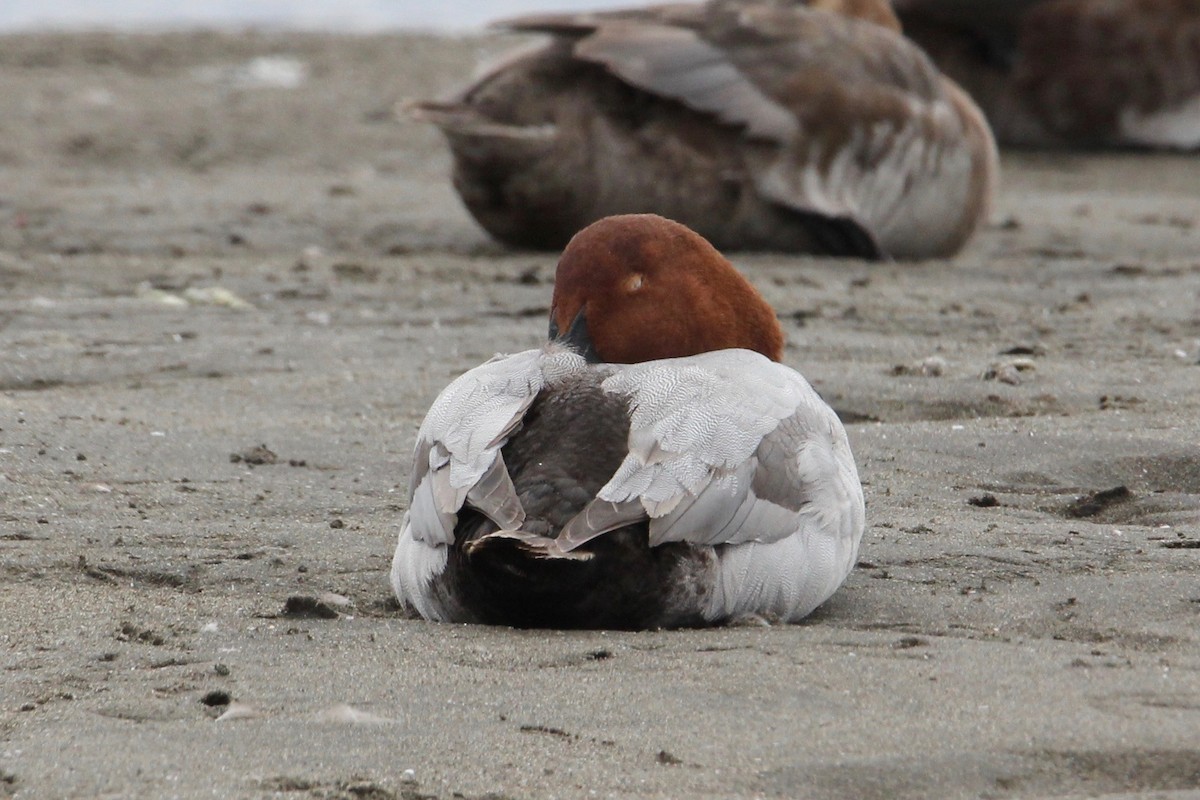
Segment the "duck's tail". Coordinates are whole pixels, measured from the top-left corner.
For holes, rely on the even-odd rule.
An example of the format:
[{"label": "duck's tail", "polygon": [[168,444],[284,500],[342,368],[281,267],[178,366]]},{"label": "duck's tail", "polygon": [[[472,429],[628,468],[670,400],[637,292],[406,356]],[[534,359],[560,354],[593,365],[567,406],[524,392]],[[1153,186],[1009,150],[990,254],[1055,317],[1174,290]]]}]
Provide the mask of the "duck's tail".
[{"label": "duck's tail", "polygon": [[599,565],[591,553],[578,551],[564,552],[557,548],[553,539],[521,530],[500,530],[463,544],[460,551],[463,586],[480,621],[534,628],[547,627],[576,627],[593,624],[592,616],[605,610],[590,607],[595,601]]},{"label": "duck's tail", "polygon": [[710,569],[711,556],[686,544],[670,542],[651,549],[645,522],[595,539],[580,548],[565,550],[556,539],[528,531],[528,527],[538,531],[539,522],[516,529],[495,531],[456,546],[455,567],[463,595],[477,621],[526,628],[600,628],[625,629],[702,624],[699,606],[686,599],[680,605],[678,597],[689,593],[693,575]]},{"label": "duck's tail", "polygon": [[558,540],[521,530],[498,530],[464,544],[464,551],[469,559],[488,558],[498,557],[510,551],[515,555],[538,560],[550,559],[580,561],[586,561],[592,559],[592,553],[578,550],[563,550]]}]

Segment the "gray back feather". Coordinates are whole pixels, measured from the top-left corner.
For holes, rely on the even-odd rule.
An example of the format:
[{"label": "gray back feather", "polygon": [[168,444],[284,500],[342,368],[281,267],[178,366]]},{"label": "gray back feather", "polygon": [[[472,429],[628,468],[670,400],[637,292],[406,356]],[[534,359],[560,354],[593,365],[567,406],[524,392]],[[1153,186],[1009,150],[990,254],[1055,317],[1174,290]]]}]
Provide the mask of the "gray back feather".
[{"label": "gray back feather", "polygon": [[603,383],[604,390],[628,395],[632,411],[629,454],[593,504],[633,514],[634,508],[650,521],[651,545],[674,540],[706,545],[777,541],[801,530],[815,513],[822,521],[842,516],[848,521],[846,536],[862,530],[862,493],[843,427],[833,412],[798,373],[747,350],[724,350],[692,357],[629,366]]},{"label": "gray back feather", "polygon": [[585,366],[582,357],[560,348],[546,348],[495,358],[457,378],[436,398],[418,432],[410,481],[410,522],[415,540],[451,544],[457,512],[466,504],[473,505],[503,527],[517,526],[525,518],[499,454],[501,448],[513,433],[519,430],[523,416],[548,379]]},{"label": "gray back feather", "polygon": [[525,516],[499,452],[543,387],[587,368],[612,372],[601,384],[602,390],[627,397],[630,409],[629,454],[597,495],[561,532],[558,541],[566,552],[603,533],[648,518],[651,546],[675,540],[704,545],[775,542],[816,526],[836,530],[839,537],[853,538],[861,534],[863,517],[861,488],[842,424],[801,375],[750,350],[723,350],[690,357],[619,366],[590,367],[576,354],[556,347],[497,358],[460,376],[438,397],[421,427],[414,456],[409,522],[414,539],[433,545],[453,543],[457,515],[464,505],[479,509],[504,530],[519,529]]}]

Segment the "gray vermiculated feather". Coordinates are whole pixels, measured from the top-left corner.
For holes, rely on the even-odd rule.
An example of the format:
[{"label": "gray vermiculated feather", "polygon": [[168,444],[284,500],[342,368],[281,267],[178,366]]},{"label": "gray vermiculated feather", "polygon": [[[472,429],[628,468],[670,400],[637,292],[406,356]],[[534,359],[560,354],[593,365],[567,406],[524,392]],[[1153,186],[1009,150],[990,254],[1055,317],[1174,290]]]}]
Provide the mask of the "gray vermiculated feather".
[{"label": "gray vermiculated feather", "polygon": [[824,475],[835,473],[830,422],[825,415],[814,415],[810,409],[805,408],[781,420],[777,428],[764,438],[756,452],[757,460],[762,467],[754,473],[752,488],[757,496],[793,511],[798,511],[811,500],[802,487],[810,486]]},{"label": "gray vermiculated feather", "polygon": [[599,492],[599,499],[618,502],[639,496],[650,504],[664,503],[683,492],[696,493],[706,483],[714,467],[732,468],[748,459],[768,432],[802,403],[804,391],[812,391],[797,373],[749,350],[724,350],[691,357],[628,366],[604,382],[604,390],[627,395],[632,406],[629,455],[611,481]]},{"label": "gray vermiculated feather", "polygon": [[640,500],[651,518],[650,539],[652,545],[674,540],[706,545],[777,541],[791,535],[804,526],[809,503],[825,489],[824,483],[854,478],[843,474],[838,460],[836,434],[842,428],[834,415],[799,374],[749,351],[720,351],[687,359],[629,366],[603,383],[605,390],[629,395],[631,406],[630,454],[592,504]]},{"label": "gray vermiculated feather", "polygon": [[758,465],[753,457],[734,470],[715,470],[709,483],[697,494],[687,493],[669,514],[652,520],[650,534],[652,542],[687,541],[698,544],[713,544],[731,541],[750,510],[750,505],[753,499],[750,495],[751,478]]},{"label": "gray vermiculated feather", "polygon": [[[538,349],[509,356],[499,357],[469,371],[451,383],[433,403],[419,431],[418,441],[435,442],[449,455],[450,485],[456,489],[470,487],[482,477],[499,448],[496,440],[519,419],[543,386],[543,378],[539,363],[543,354]],[[431,457],[429,469],[440,469],[443,465],[434,463]]]},{"label": "gray vermiculated feather", "polygon": [[411,483],[410,525],[414,539],[431,543],[453,543],[456,515],[465,503],[470,503],[503,527],[515,527],[524,521],[524,513],[499,453],[508,436],[519,428],[522,417],[546,381],[547,372],[557,373],[585,366],[582,358],[564,351],[531,350],[509,356],[499,356],[457,378],[436,398],[418,432]]},{"label": "gray vermiculated feather", "polygon": [[638,500],[616,503],[593,500],[583,510],[564,525],[557,539],[562,549],[568,551],[577,547],[601,535],[625,526],[646,520],[648,515]]},{"label": "gray vermiculated feather", "polygon": [[445,512],[440,509],[433,484],[437,479],[437,473],[429,473],[422,476],[413,489],[407,518],[414,539],[432,545],[453,543],[453,530],[457,518],[455,512]]},{"label": "gray vermiculated feather", "polygon": [[410,480],[409,515],[414,538],[433,544],[442,543],[447,544],[453,541],[453,530],[456,520],[456,512],[465,496],[465,489],[461,497],[449,484],[447,467],[450,460],[449,453],[438,442],[418,437],[414,448],[413,463]]},{"label": "gray vermiculated feather", "polygon": [[501,453],[496,453],[493,461],[486,472],[475,485],[471,487],[466,496],[466,504],[477,509],[484,514],[503,530],[511,530],[519,528],[525,521],[525,514]]}]

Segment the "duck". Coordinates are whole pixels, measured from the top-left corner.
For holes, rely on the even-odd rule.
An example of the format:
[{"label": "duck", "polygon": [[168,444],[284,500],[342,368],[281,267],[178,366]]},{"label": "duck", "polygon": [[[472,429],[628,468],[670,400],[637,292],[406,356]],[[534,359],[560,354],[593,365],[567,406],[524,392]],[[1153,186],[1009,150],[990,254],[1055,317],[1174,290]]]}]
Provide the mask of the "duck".
[{"label": "duck", "polygon": [[844,426],[801,374],[782,363],[784,338],[776,315],[755,288],[704,238],[680,223],[650,214],[604,217],[573,236],[558,260],[546,343],[540,348],[496,357],[453,380],[435,399],[416,434],[407,507],[389,575],[400,605],[426,620],[533,628],[646,629],[705,626],[744,621],[797,622],[827,600],[843,582],[856,562],[866,517],[863,492]]},{"label": "duck", "polygon": [[895,0],[895,7],[907,35],[926,50],[942,70],[968,90],[982,108],[1001,144],[1014,147],[1100,149],[1125,148],[1193,151],[1200,148],[1200,0],[1012,0],[1002,3],[968,3],[961,0]]},{"label": "duck", "polygon": [[678,220],[723,250],[753,250],[874,259],[921,259],[951,256],[962,248],[989,214],[1000,173],[995,142],[984,116],[966,93],[940,72],[922,50],[904,37],[887,0],[711,0],[702,4],[674,4],[605,12],[528,15],[495,24],[504,31],[544,34],[549,41],[508,54],[453,97],[407,104],[410,114],[441,129],[453,157],[453,184],[470,214],[491,236],[512,247],[558,250],[585,225],[610,215],[647,212]]}]

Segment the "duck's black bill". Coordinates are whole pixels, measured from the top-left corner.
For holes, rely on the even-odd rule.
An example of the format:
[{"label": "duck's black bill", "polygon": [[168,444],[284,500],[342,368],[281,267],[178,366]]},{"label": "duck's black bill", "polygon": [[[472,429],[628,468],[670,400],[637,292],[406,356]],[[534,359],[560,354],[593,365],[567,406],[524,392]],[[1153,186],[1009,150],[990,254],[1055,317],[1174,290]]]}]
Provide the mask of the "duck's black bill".
[{"label": "duck's black bill", "polygon": [[561,332],[555,320],[551,319],[549,327],[549,337],[551,341],[571,348],[584,357],[588,363],[600,363],[602,360],[597,353],[589,331],[584,311],[580,310],[565,333]]}]

